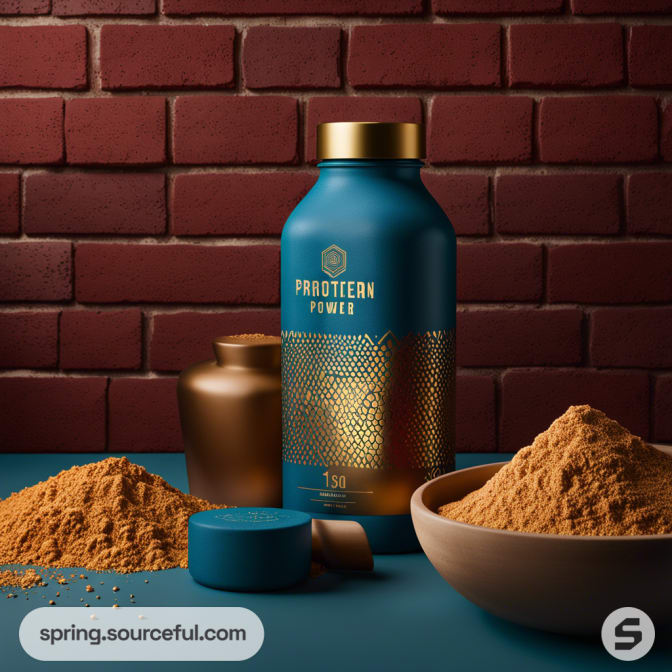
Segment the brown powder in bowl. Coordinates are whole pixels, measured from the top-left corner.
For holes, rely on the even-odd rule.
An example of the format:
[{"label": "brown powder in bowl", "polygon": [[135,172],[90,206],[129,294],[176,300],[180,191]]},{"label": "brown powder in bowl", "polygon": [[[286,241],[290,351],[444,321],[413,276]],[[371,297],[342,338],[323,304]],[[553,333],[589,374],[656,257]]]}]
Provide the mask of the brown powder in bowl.
[{"label": "brown powder in bowl", "polygon": [[84,567],[91,570],[112,570],[125,573],[187,566],[187,523],[190,515],[199,511],[221,507],[182,492],[124,457],[107,459],[82,466],[76,466],[0,501],[0,565],[17,564],[50,567]]},{"label": "brown powder in bowl", "polygon": [[538,435],[531,446],[522,449],[483,486],[460,500],[440,507],[439,514],[450,519],[491,528],[541,533],[579,535],[632,535],[672,533],[672,458],[650,446],[598,410],[584,405],[571,407],[544,432]]}]

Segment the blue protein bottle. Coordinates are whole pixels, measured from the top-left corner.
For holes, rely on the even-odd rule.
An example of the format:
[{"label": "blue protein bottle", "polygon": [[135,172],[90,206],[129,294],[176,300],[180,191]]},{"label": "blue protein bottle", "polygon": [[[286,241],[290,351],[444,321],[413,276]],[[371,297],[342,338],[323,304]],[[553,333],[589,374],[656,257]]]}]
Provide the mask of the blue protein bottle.
[{"label": "blue protein bottle", "polygon": [[316,134],[320,179],[288,218],[282,234],[281,269],[283,412],[283,506],[309,513],[314,517],[354,520],[365,526],[374,553],[401,552],[419,549],[409,514],[410,495],[422,483],[454,468],[456,271],[456,242],[450,221],[423,185],[420,175],[424,154],[424,127],[414,123],[321,123]]}]

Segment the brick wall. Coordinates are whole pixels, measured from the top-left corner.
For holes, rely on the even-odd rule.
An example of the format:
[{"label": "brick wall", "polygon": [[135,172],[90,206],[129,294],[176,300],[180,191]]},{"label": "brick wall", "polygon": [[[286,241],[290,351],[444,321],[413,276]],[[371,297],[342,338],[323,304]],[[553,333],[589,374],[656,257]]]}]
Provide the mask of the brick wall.
[{"label": "brick wall", "polygon": [[428,127],[429,157],[425,181],[452,219],[459,236],[459,449],[464,450],[514,450],[527,442],[570,403],[591,402],[651,440],[672,441],[672,0],[432,0],[280,0],[71,0],[69,0],[0,0],[0,355],[0,451],[144,451],[181,449],[175,398],[176,373],[187,364],[207,357],[212,336],[243,331],[278,331],[279,234],[285,217],[313,182],[315,125],[322,120],[425,120]]}]

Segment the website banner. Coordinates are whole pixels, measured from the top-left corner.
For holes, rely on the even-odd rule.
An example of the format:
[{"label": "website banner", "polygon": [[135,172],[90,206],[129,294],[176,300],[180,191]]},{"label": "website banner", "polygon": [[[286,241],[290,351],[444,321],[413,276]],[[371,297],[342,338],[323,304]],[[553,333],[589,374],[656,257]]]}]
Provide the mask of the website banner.
[{"label": "website banner", "polygon": [[238,607],[135,607],[84,609],[80,607],[42,607],[29,612],[20,625],[19,636],[22,647],[33,658],[44,661],[239,661],[251,658],[260,650],[264,639],[264,629],[261,621],[253,611]]}]

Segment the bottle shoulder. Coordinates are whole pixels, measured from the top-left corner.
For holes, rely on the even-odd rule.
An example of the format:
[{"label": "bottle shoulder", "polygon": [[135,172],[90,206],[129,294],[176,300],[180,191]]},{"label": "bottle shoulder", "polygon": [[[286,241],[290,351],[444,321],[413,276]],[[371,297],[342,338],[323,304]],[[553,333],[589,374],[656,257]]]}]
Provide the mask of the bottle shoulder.
[{"label": "bottle shoulder", "polygon": [[361,232],[376,231],[381,227],[390,232],[431,230],[454,238],[455,234],[449,218],[426,188],[421,182],[406,185],[402,183],[349,185],[345,188],[330,188],[317,182],[296,207],[287,220],[281,237],[310,235],[317,231],[333,226],[345,232],[352,227]]},{"label": "bottle shoulder", "polygon": [[265,394],[280,388],[280,371],[273,369],[264,369],[229,366],[219,366],[215,360],[209,360],[192,364],[181,372],[178,379],[178,389],[181,394],[195,393],[210,396],[241,396],[253,394]]}]

